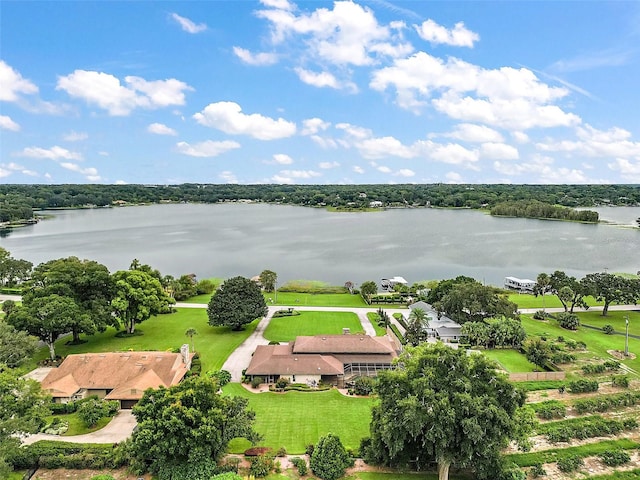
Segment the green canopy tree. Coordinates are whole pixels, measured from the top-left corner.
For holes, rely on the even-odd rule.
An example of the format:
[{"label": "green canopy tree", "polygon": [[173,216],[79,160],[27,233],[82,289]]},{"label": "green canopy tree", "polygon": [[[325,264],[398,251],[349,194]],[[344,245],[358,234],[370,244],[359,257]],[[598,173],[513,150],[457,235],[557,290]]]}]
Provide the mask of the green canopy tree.
[{"label": "green canopy tree", "polygon": [[17,329],[22,330],[38,338],[48,346],[51,360],[55,360],[55,341],[61,335],[69,332],[72,326],[77,323],[77,318],[85,315],[72,299],[55,294],[46,296],[29,298],[23,301],[23,305],[17,307],[6,320]]},{"label": "green canopy tree", "polygon": [[365,297],[370,299],[371,296],[377,294],[378,289],[377,288],[377,284],[373,281],[366,281],[361,284],[360,289],[361,294]]},{"label": "green canopy tree", "polygon": [[16,330],[14,326],[0,321],[0,364],[6,365],[10,368],[15,368],[20,366],[31,358],[35,353],[38,347],[38,341],[35,337],[30,335],[26,332],[21,330]]},{"label": "green canopy tree", "polygon": [[573,313],[575,307],[577,306],[585,308],[589,308],[584,299],[585,290],[583,285],[573,276],[569,276],[563,271],[558,270],[549,276],[549,280],[550,292],[557,296],[564,308],[565,312]]},{"label": "green canopy tree", "polygon": [[533,292],[535,296],[542,296],[542,306],[543,311],[546,311],[545,302],[545,295],[551,292],[551,281],[549,275],[545,273],[541,273],[537,276],[536,283],[534,286]]},{"label": "green canopy tree", "polygon": [[410,345],[415,346],[427,340],[428,336],[427,331],[429,324],[429,318],[424,309],[416,308],[411,311],[405,334],[405,339]]},{"label": "green canopy tree", "polygon": [[226,280],[212,297],[208,305],[207,311],[210,325],[215,326],[228,326],[234,330],[239,330],[256,319],[267,315],[268,309],[260,288],[251,280],[244,277],[238,276]]},{"label": "green canopy tree", "polygon": [[42,425],[45,417],[49,412],[47,407],[51,398],[42,391],[38,382],[22,378],[20,373],[0,365],[0,478],[8,478],[11,470],[5,459],[20,448],[20,441],[16,434],[27,433],[36,433]]},{"label": "green canopy tree", "polygon": [[495,364],[481,354],[468,355],[466,351],[453,349],[440,344],[423,344],[417,347],[407,347],[398,360],[398,369],[379,373],[377,390],[380,401],[373,407],[370,442],[365,442],[365,457],[390,466],[410,466],[421,470],[436,461],[440,480],[448,480],[450,466],[486,471],[486,465],[498,465],[501,451],[513,439],[525,441],[532,425],[531,414],[522,410],[526,395],[510,383],[505,375],[497,372]]},{"label": "green canopy tree", "polygon": [[274,292],[277,280],[277,273],[273,271],[269,270],[263,270],[260,274],[259,279],[262,286],[266,292]]},{"label": "green canopy tree", "polygon": [[440,301],[436,302],[434,306],[439,314],[444,314],[461,324],[471,321],[480,321],[486,318],[495,317],[517,318],[517,305],[509,300],[500,290],[494,287],[483,285],[476,281],[471,282],[465,281],[453,285],[449,288],[447,293],[443,295]]},{"label": "green canopy tree", "polygon": [[114,319],[111,313],[110,303],[114,294],[114,282],[107,267],[97,262],[89,260],[81,260],[74,256],[53,260],[38,265],[33,271],[30,290],[25,294],[25,301],[32,297],[43,296],[54,294],[70,298],[75,302],[82,314],[75,319],[70,329],[73,336],[73,343],[81,343],[80,334],[92,335],[97,332],[104,332],[107,326],[114,325]]},{"label": "green canopy tree", "polygon": [[237,437],[244,437],[254,442],[259,440],[259,436],[253,429],[255,414],[247,409],[248,399],[218,394],[218,383],[205,377],[191,377],[172,387],[146,391],[142,398],[133,409],[133,413],[139,425],[131,437],[131,456],[161,480],[180,478],[187,478],[195,480],[209,480],[215,473],[216,461],[222,457],[230,440]]},{"label": "green canopy tree", "polygon": [[13,287],[22,283],[29,278],[33,265],[32,263],[26,260],[18,259],[13,258],[7,250],[1,247],[0,248],[0,286]]},{"label": "green canopy tree", "polygon": [[111,304],[112,310],[116,318],[124,327],[127,333],[134,334],[136,325],[160,313],[166,312],[173,301],[165,292],[158,279],[141,270],[115,271],[113,278],[115,285],[115,294]]},{"label": "green canopy tree", "polygon": [[634,287],[634,281],[623,276],[606,273],[595,273],[587,274],[580,282],[584,288],[585,294],[592,295],[598,301],[604,302],[602,316],[607,316],[609,307],[613,303],[635,303],[640,295]]}]

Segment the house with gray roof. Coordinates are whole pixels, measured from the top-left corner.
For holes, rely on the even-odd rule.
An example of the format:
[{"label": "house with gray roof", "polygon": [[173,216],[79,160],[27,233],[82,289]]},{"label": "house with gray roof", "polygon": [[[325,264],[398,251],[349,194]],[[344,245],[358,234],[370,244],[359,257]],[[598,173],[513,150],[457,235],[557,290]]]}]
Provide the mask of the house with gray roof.
[{"label": "house with gray roof", "polygon": [[[423,301],[419,301],[409,305],[410,312],[416,309],[420,309],[424,311],[429,318],[429,324],[426,328],[428,336],[445,342],[458,342],[461,334],[461,325],[449,318],[443,315],[439,317],[437,311],[429,304]],[[408,322],[410,314],[409,314],[406,319]]]}]

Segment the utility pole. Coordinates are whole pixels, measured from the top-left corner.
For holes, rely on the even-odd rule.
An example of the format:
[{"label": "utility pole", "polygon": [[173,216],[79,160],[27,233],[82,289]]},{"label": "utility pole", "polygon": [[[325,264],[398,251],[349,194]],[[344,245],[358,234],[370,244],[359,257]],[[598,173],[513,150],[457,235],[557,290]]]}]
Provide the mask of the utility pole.
[{"label": "utility pole", "polygon": [[628,341],[629,337],[629,316],[628,313],[625,317],[626,329],[625,346],[625,350],[624,355],[628,357],[629,355]]}]

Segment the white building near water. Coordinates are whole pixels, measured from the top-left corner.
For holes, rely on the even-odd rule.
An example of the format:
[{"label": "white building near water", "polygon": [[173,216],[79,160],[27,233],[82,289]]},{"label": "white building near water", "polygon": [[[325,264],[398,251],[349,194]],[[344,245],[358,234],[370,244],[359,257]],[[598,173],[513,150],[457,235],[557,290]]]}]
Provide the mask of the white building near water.
[{"label": "white building near water", "polygon": [[399,276],[395,276],[391,278],[385,278],[381,279],[381,285],[383,289],[388,290],[393,290],[395,285],[398,284],[406,286],[408,283],[403,277]]},{"label": "white building near water", "polygon": [[507,289],[514,290],[518,291],[522,293],[533,293],[536,282],[532,280],[528,279],[522,279],[514,277],[509,276],[504,278],[504,287]]}]

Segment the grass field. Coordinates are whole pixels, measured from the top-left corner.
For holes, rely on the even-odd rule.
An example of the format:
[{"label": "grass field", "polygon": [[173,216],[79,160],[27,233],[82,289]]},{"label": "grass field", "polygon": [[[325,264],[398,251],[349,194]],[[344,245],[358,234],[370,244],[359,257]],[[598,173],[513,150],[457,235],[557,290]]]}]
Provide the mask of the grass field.
[{"label": "grass field", "polygon": [[378,316],[378,314],[374,312],[370,312],[366,314],[369,321],[373,327],[376,333],[376,336],[382,336],[386,335],[386,329],[382,327],[379,326],[377,322]]},{"label": "grass field", "polygon": [[532,372],[535,371],[536,366],[527,360],[525,355],[516,350],[510,349],[492,349],[490,350],[483,350],[482,353],[496,362],[505,370],[510,373]]},{"label": "grass field", "polygon": [[[517,305],[519,309],[530,309],[534,308],[538,309],[547,308],[562,308],[562,305],[556,295],[535,296],[531,294],[525,294],[513,293],[508,295],[508,299]],[[603,302],[598,302],[592,297],[589,296],[584,298],[589,306],[603,305]]]},{"label": "grass field", "polygon": [[[320,436],[333,433],[339,436],[345,447],[355,449],[359,447],[360,439],[369,435],[372,399],[345,397],[334,389],[326,391],[309,393],[291,391],[284,394],[268,393],[255,394],[248,392],[241,384],[233,383],[224,387],[224,393],[248,398],[249,406],[256,414],[255,428],[265,439],[259,444],[277,449],[284,446],[289,454],[303,454],[307,444],[315,444]],[[248,442],[234,441],[230,446],[230,453],[242,453],[248,446]]]},{"label": "grass field", "polygon": [[[185,331],[193,326],[199,333],[193,337],[195,349],[200,353],[203,373],[211,369],[220,369],[227,357],[256,329],[258,321],[251,323],[242,331],[233,331],[226,327],[213,327],[208,325],[206,310],[202,309],[179,309],[176,313],[156,316],[138,325],[137,329],[143,331],[144,335],[125,338],[117,338],[115,329],[109,328],[105,332],[86,337],[87,342],[79,345],[65,345],[69,338],[63,338],[56,342],[56,354],[64,356],[75,353],[98,352],[113,352],[133,350],[140,351],[166,351],[179,347],[185,343],[190,343],[190,339],[185,336]],[[39,361],[48,357],[48,348],[42,348],[34,360]]]},{"label": "grass field", "polygon": [[[576,332],[560,328],[554,320],[542,321],[534,320],[528,315],[521,315],[522,323],[528,335],[537,335],[546,336],[552,339],[562,336],[566,339],[571,339],[585,342],[590,355],[604,359],[612,359],[611,355],[606,350],[617,350],[624,351],[625,337],[621,335],[607,335],[601,332],[580,326]],[[629,351],[638,355],[635,359],[624,360],[623,363],[635,371],[640,373],[640,340],[629,338]],[[622,321],[625,314],[630,314],[630,325],[634,325],[635,332],[640,326],[640,312],[611,312],[607,323],[615,324]],[[583,320],[583,312],[577,315]],[[587,312],[587,315],[592,314],[595,312]]]},{"label": "grass field", "polygon": [[322,334],[331,335],[338,335],[343,333],[343,328],[350,328],[351,333],[364,333],[363,329],[358,317],[355,313],[347,312],[325,312],[303,311],[299,315],[293,316],[272,318],[264,333],[264,337],[270,341],[286,342],[294,340],[297,336],[308,335],[318,335]]},{"label": "grass field", "polygon": [[[268,305],[284,305],[293,306],[297,305],[308,306],[325,306],[348,307],[368,307],[360,295],[342,294],[318,294],[287,292],[272,292],[263,294]],[[212,294],[206,294],[189,298],[184,302],[207,304],[210,300]]]}]

